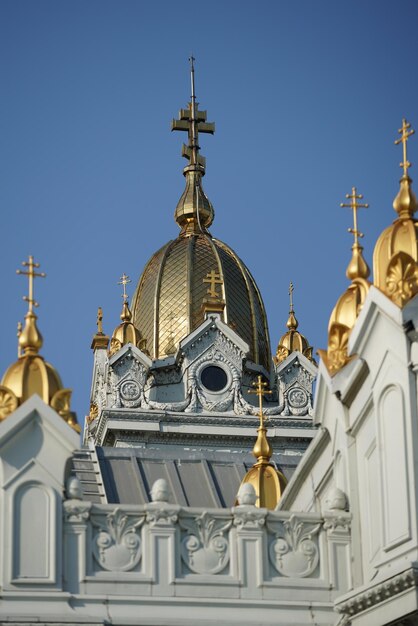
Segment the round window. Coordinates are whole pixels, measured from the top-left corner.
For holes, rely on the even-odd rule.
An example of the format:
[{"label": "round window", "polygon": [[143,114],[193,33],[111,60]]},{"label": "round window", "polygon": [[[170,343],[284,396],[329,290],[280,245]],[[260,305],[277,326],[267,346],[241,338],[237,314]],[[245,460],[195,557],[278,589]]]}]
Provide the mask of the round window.
[{"label": "round window", "polygon": [[210,391],[215,392],[221,391],[227,385],[228,379],[226,372],[220,367],[211,365],[204,368],[201,373],[201,381],[204,386]]}]

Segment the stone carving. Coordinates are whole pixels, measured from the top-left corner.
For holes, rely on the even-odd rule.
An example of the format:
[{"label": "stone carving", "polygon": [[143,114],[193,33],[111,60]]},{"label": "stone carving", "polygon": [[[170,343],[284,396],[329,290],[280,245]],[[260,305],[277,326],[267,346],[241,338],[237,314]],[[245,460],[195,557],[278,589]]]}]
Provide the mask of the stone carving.
[{"label": "stone carving", "polygon": [[228,540],[224,535],[227,530],[231,527],[232,521],[224,518],[217,518],[212,516],[205,511],[199,516],[192,518],[183,517],[179,519],[180,526],[187,531],[181,542],[181,553],[182,559],[192,572],[199,574],[216,574],[220,572],[225,568],[229,561],[229,545]]},{"label": "stone carving", "polygon": [[312,388],[314,376],[302,366],[299,359],[296,356],[293,361],[284,369],[280,370],[277,375],[277,381],[279,396],[283,402],[283,415],[289,415],[300,416],[313,414],[312,393]]},{"label": "stone carving", "polygon": [[237,498],[239,505],[256,505],[257,496],[253,485],[249,483],[245,483],[240,486],[237,496]]},{"label": "stone carving", "polygon": [[68,478],[66,484],[66,494],[69,499],[82,500],[82,489],[80,481],[78,477],[73,475]]},{"label": "stone carving", "polygon": [[169,499],[169,489],[167,481],[164,479],[157,479],[154,483],[151,489],[150,495],[153,502],[167,503]]},{"label": "stone carving", "polygon": [[90,516],[91,503],[75,499],[63,501],[64,515],[64,519],[66,522],[79,523],[83,523],[87,522]]},{"label": "stone carving", "polygon": [[[252,405],[245,400],[238,385],[235,391],[234,404],[234,413],[241,415],[247,414],[252,415],[258,415],[259,411],[258,407]],[[284,401],[276,406],[262,409],[265,416],[272,416],[282,414],[284,406]]]},{"label": "stone carving", "polygon": [[92,523],[98,530],[93,537],[93,554],[95,559],[102,568],[108,571],[127,571],[132,569],[139,563],[141,556],[141,540],[137,531],[144,521],[144,517],[139,518],[123,513],[118,507],[104,518],[100,516],[92,516]]},{"label": "stone carving", "polygon": [[254,506],[242,505],[233,509],[234,517],[234,524],[239,530],[246,529],[260,529],[264,526],[267,512]]},{"label": "stone carving", "polygon": [[280,523],[280,530],[276,534],[276,539],[271,542],[269,552],[271,561],[273,565],[280,574],[287,577],[305,577],[311,575],[317,567],[319,560],[319,552],[315,538],[321,527],[320,523],[316,524],[304,522],[293,515],[289,519]]},{"label": "stone carving", "polygon": [[155,401],[147,400],[143,402],[143,407],[164,411],[183,412],[188,408],[191,402],[192,396],[191,390],[187,395],[185,400],[180,402],[164,403]]},{"label": "stone carving", "polygon": [[347,507],[347,498],[345,493],[341,489],[334,487],[330,489],[327,500],[327,505],[330,510],[339,510],[344,511]]},{"label": "stone carving", "polygon": [[148,506],[146,519],[150,526],[170,526],[176,523],[178,519],[179,506],[168,506],[164,503],[160,501],[156,501],[149,505]]},{"label": "stone carving", "polygon": [[307,393],[301,388],[297,387],[294,387],[288,391],[288,399],[289,405],[293,408],[298,408],[305,407],[308,401]]}]

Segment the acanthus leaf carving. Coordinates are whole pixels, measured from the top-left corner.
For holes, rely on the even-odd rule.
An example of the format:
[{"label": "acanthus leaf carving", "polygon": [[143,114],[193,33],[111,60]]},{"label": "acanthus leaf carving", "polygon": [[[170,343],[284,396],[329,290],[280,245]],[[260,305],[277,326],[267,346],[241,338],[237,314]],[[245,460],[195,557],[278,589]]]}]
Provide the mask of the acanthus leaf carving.
[{"label": "acanthus leaf carving", "polygon": [[241,505],[243,506],[233,507],[234,525],[239,529],[260,529],[264,526],[267,513],[267,510],[261,510],[253,506]]},{"label": "acanthus leaf carving", "polygon": [[178,519],[178,515],[180,508],[179,506],[172,506],[160,503],[152,503],[148,505],[146,519],[150,526],[170,526],[175,525]]},{"label": "acanthus leaf carving", "polygon": [[183,537],[181,543],[181,553],[182,559],[192,572],[199,574],[216,574],[224,570],[229,561],[229,545],[228,538],[224,536],[232,524],[232,519],[219,518],[212,516],[205,511],[201,515],[192,518],[186,517],[181,517],[179,521],[181,528],[187,532]]},{"label": "acanthus leaf carving", "polygon": [[127,571],[132,569],[137,565],[141,558],[141,540],[137,531],[144,522],[144,516],[140,517],[130,515],[117,508],[105,517],[96,515],[91,517],[92,525],[98,529],[94,535],[92,540],[94,557],[98,564],[104,569],[108,571]]},{"label": "acanthus leaf carving", "polygon": [[64,518],[66,522],[75,523],[84,523],[88,521],[90,516],[91,502],[88,502],[76,499],[70,499],[63,502],[64,514]]},{"label": "acanthus leaf carving", "polygon": [[321,523],[311,523],[300,520],[296,515],[293,515],[287,520],[280,522],[278,531],[275,531],[276,538],[271,542],[269,552],[271,562],[278,572],[284,576],[289,577],[306,577],[311,575],[315,570],[319,561],[319,552],[316,537],[321,527]]}]

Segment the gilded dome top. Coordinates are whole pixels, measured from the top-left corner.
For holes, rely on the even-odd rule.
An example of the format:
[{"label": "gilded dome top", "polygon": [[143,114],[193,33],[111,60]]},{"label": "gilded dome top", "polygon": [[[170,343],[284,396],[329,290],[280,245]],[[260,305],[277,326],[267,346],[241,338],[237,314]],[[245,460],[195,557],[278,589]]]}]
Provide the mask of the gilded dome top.
[{"label": "gilded dome top", "polygon": [[18,338],[18,360],[7,369],[1,381],[0,390],[0,420],[4,419],[31,396],[35,394],[39,395],[45,403],[49,405],[72,427],[79,433],[80,429],[75,415],[70,409],[71,389],[64,389],[59,375],[53,366],[44,360],[39,351],[43,344],[42,336],[37,327],[37,317],[32,309],[37,305],[33,297],[33,279],[37,276],[45,277],[45,273],[36,273],[35,268],[39,267],[39,263],[35,263],[31,255],[29,261],[23,263],[27,271],[18,270],[18,273],[27,275],[29,279],[29,296],[24,298],[29,302],[29,309],[25,317],[25,324],[23,330],[19,329]]},{"label": "gilded dome top", "polygon": [[409,124],[404,118],[402,128],[398,130],[401,136],[395,143],[403,143],[403,162],[400,164],[404,171],[400,181],[400,189],[393,203],[394,208],[398,215],[397,219],[387,228],[383,231],[376,243],[373,256],[374,276],[374,284],[396,304],[401,307],[418,292],[418,224],[414,216],[417,206],[417,200],[411,187],[412,181],[407,171],[411,165],[407,159],[406,148],[408,138],[414,133]]},{"label": "gilded dome top", "polygon": [[199,153],[199,133],[214,133],[214,124],[206,122],[206,112],[198,109],[194,92],[194,69],[192,61],[191,72],[192,96],[187,108],[180,110],[179,119],[172,122],[172,130],[185,131],[188,135],[188,146],[183,145],[182,155],[190,161],[183,171],[186,181],[185,189],[176,207],[175,218],[182,231],[176,239],[169,242],[152,256],[140,278],[132,300],[132,320],[135,327],[140,331],[144,344],[152,359],[162,358],[175,353],[181,340],[196,329],[204,320],[206,311],[212,310],[216,302],[223,321],[248,343],[250,350],[249,358],[269,370],[271,358],[266,316],[260,293],[250,272],[235,252],[224,243],[212,237],[208,230],[214,218],[214,210],[202,187],[202,178],[205,173],[205,159]]},{"label": "gilded dome top", "polygon": [[311,361],[314,362],[312,355],[313,348],[309,344],[308,339],[297,330],[299,324],[295,316],[293,304],[293,293],[294,289],[292,281],[289,288],[290,304],[289,316],[286,324],[288,331],[280,338],[274,359],[275,363],[283,362],[293,351],[298,351]]},{"label": "gilded dome top", "polygon": [[144,270],[132,300],[133,323],[141,332],[142,338],[152,358],[162,358],[175,352],[181,340],[198,327],[204,320],[204,301],[208,293],[208,276],[213,271],[219,282],[215,283],[220,298],[225,304],[222,314],[223,321],[248,343],[250,350],[250,359],[270,370],[270,348],[266,314],[259,290],[249,270],[231,248],[206,232],[181,235],[167,244],[153,255]]}]

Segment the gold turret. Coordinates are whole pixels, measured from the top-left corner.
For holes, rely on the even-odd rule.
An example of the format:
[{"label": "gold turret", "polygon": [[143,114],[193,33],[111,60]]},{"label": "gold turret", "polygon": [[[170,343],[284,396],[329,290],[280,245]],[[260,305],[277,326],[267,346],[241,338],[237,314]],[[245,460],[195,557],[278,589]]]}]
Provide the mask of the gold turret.
[{"label": "gold turret", "polygon": [[28,262],[23,262],[24,270],[17,270],[18,274],[27,276],[29,284],[28,296],[24,296],[24,300],[28,302],[28,311],[25,317],[25,327],[18,326],[18,361],[9,367],[2,379],[0,389],[0,420],[4,419],[31,396],[37,394],[48,404],[76,431],[81,432],[75,414],[70,409],[71,390],[63,388],[60,377],[55,368],[44,360],[39,351],[43,344],[42,336],[37,326],[37,317],[33,309],[39,305],[34,298],[34,278],[39,277],[46,277],[45,273],[36,271],[39,267],[39,263],[35,263],[33,257],[29,256]]},{"label": "gold turret", "polygon": [[110,341],[109,355],[112,355],[122,348],[126,344],[130,343],[146,352],[143,340],[139,331],[132,322],[132,315],[128,303],[128,297],[125,286],[131,282],[128,275],[123,274],[118,284],[123,285],[123,291],[122,296],[123,300],[122,311],[120,317],[122,323],[115,328]]},{"label": "gold turret", "polygon": [[398,306],[403,307],[418,291],[418,226],[414,216],[417,206],[417,201],[411,186],[412,180],[409,176],[409,169],[411,165],[407,157],[407,140],[415,133],[410,124],[403,118],[402,125],[398,132],[401,136],[395,141],[396,145],[402,144],[403,150],[403,161],[399,164],[403,170],[403,174],[400,180],[400,189],[393,203],[394,208],[398,215],[393,224],[383,231],[376,244],[373,257],[374,277],[374,284]]},{"label": "gold turret", "polygon": [[290,300],[289,315],[286,325],[288,330],[280,339],[277,348],[275,357],[272,358],[276,364],[283,362],[292,352],[297,351],[301,352],[306,358],[313,362],[315,362],[312,355],[313,348],[309,345],[308,339],[297,330],[298,326],[298,322],[295,315],[293,301],[293,295],[294,287],[292,282],[290,282],[289,289],[289,298]]},{"label": "gold turret", "polygon": [[257,496],[257,501],[256,506],[271,509],[275,509],[280,498],[287,483],[286,479],[282,473],[276,469],[270,461],[273,451],[270,443],[267,438],[267,429],[265,426],[262,402],[264,396],[273,393],[266,389],[267,383],[263,381],[260,374],[253,384],[255,390],[249,390],[248,393],[255,394],[259,397],[259,427],[257,430],[257,438],[252,452],[257,461],[244,477],[241,484],[249,483],[253,485]]},{"label": "gold turret", "polygon": [[346,198],[350,200],[350,204],[341,203],[340,207],[349,207],[353,212],[353,228],[349,228],[348,232],[353,233],[354,241],[352,248],[352,256],[346,271],[346,276],[352,282],[348,288],[337,301],[330,318],[328,328],[328,350],[317,350],[332,376],[348,362],[348,341],[350,334],[365,300],[370,284],[367,279],[370,273],[369,268],[362,254],[363,249],[358,240],[364,236],[358,229],[357,218],[357,209],[362,208],[368,208],[369,204],[362,204],[357,201],[363,198],[362,194],[358,194],[354,186],[351,194],[346,194]]},{"label": "gold turret", "polygon": [[202,187],[202,178],[205,174],[205,158],[199,154],[199,132],[214,134],[215,130],[215,124],[206,122],[207,112],[199,110],[195,95],[194,60],[193,55],[190,59],[191,99],[187,108],[180,110],[178,120],[172,120],[172,130],[188,132],[188,146],[183,144],[182,156],[189,160],[189,165],[184,168],[183,172],[186,179],[186,187],[177,205],[175,212],[175,218],[182,230],[182,234],[189,235],[205,232],[214,220],[214,210]]}]

